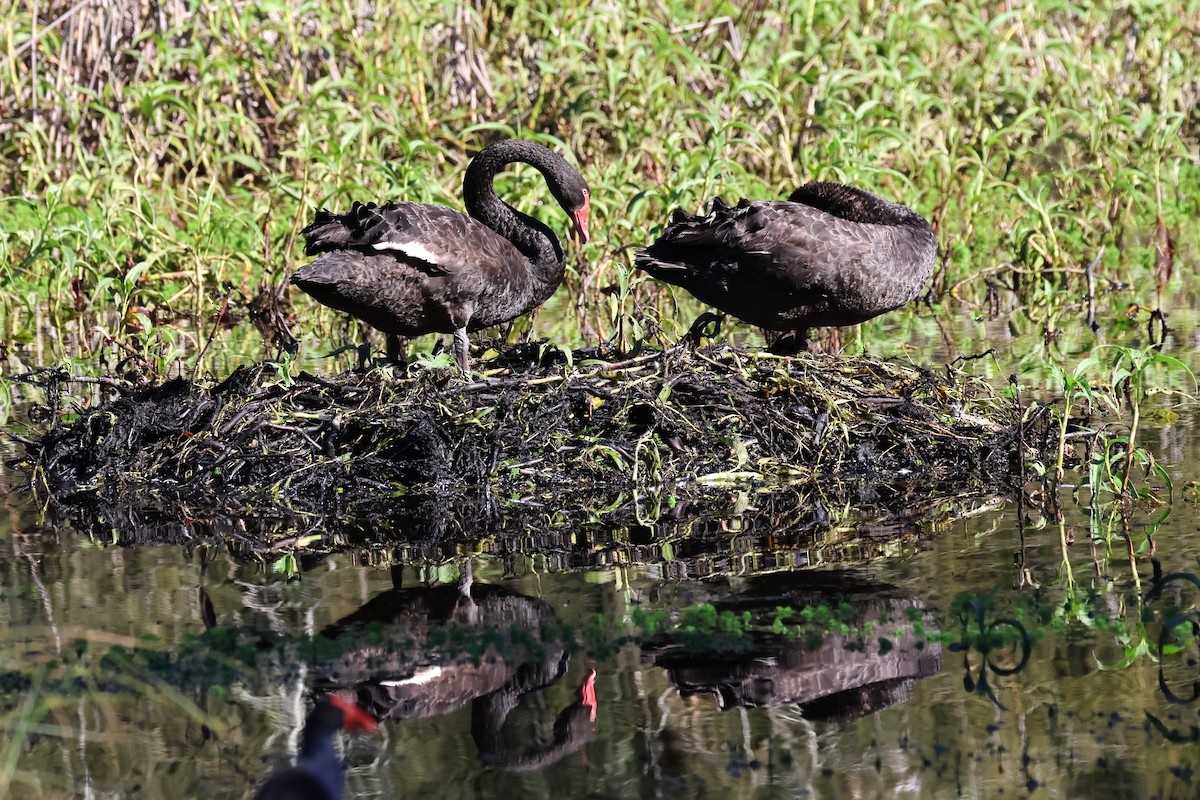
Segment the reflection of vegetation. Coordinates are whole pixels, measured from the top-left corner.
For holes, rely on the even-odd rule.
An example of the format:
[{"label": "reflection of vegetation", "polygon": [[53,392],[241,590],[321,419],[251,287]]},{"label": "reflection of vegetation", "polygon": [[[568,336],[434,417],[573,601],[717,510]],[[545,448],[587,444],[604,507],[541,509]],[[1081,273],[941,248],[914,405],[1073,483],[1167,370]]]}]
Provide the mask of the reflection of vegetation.
[{"label": "reflection of vegetation", "polygon": [[370,622],[337,639],[218,627],[187,636],[171,651],[152,638],[97,645],[80,639],[51,664],[30,665],[8,662],[0,679],[0,697],[9,714],[30,715],[30,693],[48,698],[109,692],[147,694],[182,706],[199,719],[205,715],[196,693],[223,695],[234,685],[273,680],[294,672],[301,663],[315,675],[356,648],[383,645],[385,652],[416,662],[477,665],[492,658],[514,663],[542,660],[550,646],[604,660],[628,645],[663,647],[700,656],[752,656],[767,642],[795,642],[813,651],[835,636],[847,650],[868,647],[884,656],[905,637],[920,650],[923,642],[938,642],[963,655],[964,687],[1005,708],[995,679],[1018,675],[1035,655],[1036,644],[1052,630],[1062,637],[1080,625],[1119,644],[1126,654],[1119,663],[1100,664],[1101,669],[1120,669],[1149,657],[1160,664],[1160,685],[1167,698],[1180,703],[1200,699],[1200,681],[1193,678],[1178,690],[1178,670],[1186,670],[1200,641],[1200,614],[1193,603],[1180,607],[1182,587],[1200,591],[1200,577],[1192,573],[1156,573],[1143,606],[1133,605],[1132,621],[1113,614],[1108,592],[1077,590],[1056,598],[1042,590],[1003,596],[998,592],[962,595],[951,604],[949,620],[939,620],[917,605],[889,610],[889,602],[876,603],[868,615],[852,603],[835,599],[807,603],[766,605],[754,610],[703,603],[675,610],[632,607],[625,621],[597,614],[577,626],[552,619],[537,627],[472,627],[453,621],[431,627],[419,646],[393,634],[386,623]]},{"label": "reflection of vegetation", "polygon": [[[106,647],[91,646],[88,637],[65,642],[64,650],[53,660],[28,659],[19,665],[5,658],[0,664],[0,712],[0,725],[11,737],[0,767],[0,796],[6,796],[9,785],[29,778],[16,770],[17,759],[29,736],[68,737],[70,727],[62,725],[62,710],[77,698],[122,695],[143,700],[174,709],[182,716],[199,722],[215,736],[228,735],[226,724],[205,710],[204,693],[224,694],[223,680],[233,681],[239,672],[222,653],[214,653],[212,658],[178,661],[166,657],[153,637],[148,637]],[[175,677],[169,670],[177,666],[199,668],[199,673]],[[102,639],[126,638],[102,635]],[[205,673],[215,667],[219,671]]]},{"label": "reflection of vegetation", "polygon": [[[544,659],[549,642],[564,647],[568,652],[601,659],[610,657],[620,648],[666,637],[691,652],[736,654],[752,651],[759,636],[778,635],[819,645],[825,635],[853,638],[891,635],[888,616],[864,620],[860,612],[847,603],[817,603],[797,608],[780,605],[764,617],[754,619],[749,611],[735,612],[704,603],[676,611],[632,609],[627,622],[596,614],[580,626],[552,620],[537,628],[470,626],[454,621],[431,626],[419,645],[405,635],[397,638],[385,622],[369,622],[334,640],[325,636],[289,635],[216,626],[198,634],[185,634],[177,647],[169,651],[152,638],[126,641],[99,649],[83,640],[50,667],[31,668],[11,662],[0,678],[0,697],[10,703],[24,696],[34,683],[42,692],[71,695],[100,690],[129,691],[156,687],[155,692],[225,691],[232,684],[293,672],[300,662],[319,673],[322,668],[360,647],[385,645],[385,652],[413,662],[478,664],[493,657],[512,663]],[[924,611],[909,607],[904,614],[909,625],[920,623],[914,635],[925,639]]]},{"label": "reflection of vegetation", "polygon": [[[1150,393],[1151,380],[1170,385],[1172,374],[1184,378],[1189,387],[1186,397],[1196,386],[1195,376],[1185,364],[1154,349],[1139,350],[1125,346],[1101,345],[1069,371],[1057,365],[1042,367],[1051,375],[1053,387],[1061,393],[1061,403],[1049,406],[1029,405],[1026,420],[1047,409],[1057,421],[1056,459],[1052,470],[1035,460],[1031,466],[1041,480],[1042,492],[1024,492],[1019,499],[1020,525],[1024,534],[1031,516],[1024,511],[1026,501],[1041,507],[1042,518],[1033,520],[1033,529],[1055,523],[1061,556],[1061,577],[1067,588],[1066,608],[1071,608],[1079,599],[1068,548],[1074,537],[1067,530],[1061,496],[1065,488],[1086,513],[1093,546],[1103,544],[1107,549],[1123,538],[1133,567],[1131,575],[1136,587],[1141,583],[1135,560],[1144,552],[1152,552],[1154,531],[1169,517],[1175,489],[1170,475],[1147,448],[1137,444]],[[1127,432],[1097,436],[1088,433],[1093,421],[1112,414],[1127,418]],[[1154,520],[1140,527],[1136,538],[1130,520],[1137,509],[1159,504],[1162,508]],[[1065,465],[1069,451],[1084,467],[1073,484],[1067,482]],[[1157,409],[1157,419],[1168,422],[1175,418],[1169,409]],[[1025,572],[1022,582],[1037,583],[1033,576]],[[1122,423],[1105,423],[1104,428],[1112,429]],[[1126,653],[1126,661],[1137,654]]]},{"label": "reflection of vegetation", "polygon": [[[1155,559],[1152,584],[1146,595],[1147,606],[1155,611],[1147,616],[1147,625],[1142,631],[1145,643],[1143,649],[1151,652],[1159,662],[1159,689],[1170,702],[1181,704],[1192,703],[1200,698],[1200,675],[1197,671],[1197,651],[1200,646],[1200,610],[1195,601],[1200,595],[1200,575],[1188,572],[1162,573],[1159,563]],[[1173,660],[1185,670],[1188,685],[1183,695],[1179,694],[1167,680],[1167,664]],[[1186,602],[1188,588],[1193,589],[1192,602]],[[1157,638],[1151,634],[1155,625],[1158,629]]]},{"label": "reflection of vegetation", "polygon": [[[1146,658],[1159,659],[1173,646],[1152,631],[1173,613],[1150,602],[1161,598],[1160,571],[1155,560],[1155,586],[1142,603],[1138,557],[1154,551],[1154,534],[1170,515],[1174,493],[1171,475],[1137,439],[1148,414],[1152,384],[1171,385],[1173,377],[1181,378],[1194,391],[1196,378],[1185,364],[1152,348],[1143,350],[1102,344],[1069,371],[1059,366],[1045,367],[1062,399],[1060,404],[1049,407],[1057,422],[1056,460],[1052,469],[1033,462],[1034,472],[1042,477],[1042,492],[1023,492],[1019,508],[1023,547],[1019,557],[1021,584],[1036,588],[1035,594],[1020,605],[1037,624],[1020,632],[1035,641],[1042,636],[1041,625],[1050,624],[1062,632],[1077,625],[1117,645],[1120,656],[1096,661],[1101,670],[1125,669]],[[1097,578],[1090,585],[1077,579],[1069,553],[1076,534],[1068,527],[1061,499],[1066,490],[1084,514]],[[1026,531],[1049,527],[1056,530],[1060,555],[1058,576],[1043,582],[1024,566]],[[1123,596],[1108,578],[1102,579],[1101,561],[1112,557],[1114,546],[1123,542],[1134,592]],[[985,624],[981,610],[972,617],[984,660],[975,689],[987,693],[998,703],[986,679],[987,657],[992,645],[984,634],[996,622]],[[1125,432],[1096,439],[1080,435],[1093,421],[1113,415],[1119,419],[1107,427],[1125,426]],[[1071,452],[1085,465],[1072,485],[1063,464]],[[1154,519],[1134,525],[1133,518],[1147,508],[1154,509]],[[1155,418],[1169,423],[1173,411],[1158,409]],[[1055,601],[1049,601],[1051,583],[1061,587]],[[973,599],[981,608],[990,608],[991,600]],[[1027,414],[1038,412],[1032,404]],[[1167,627],[1180,631],[1178,623]]]},{"label": "reflection of vegetation", "polygon": [[658,636],[668,636],[691,652],[705,652],[714,651],[735,653],[750,650],[753,646],[750,611],[738,613],[727,609],[719,611],[712,604],[700,604],[683,610],[672,623],[666,610],[648,611],[634,608],[631,617],[642,637],[648,639]]},{"label": "reflection of vegetation", "polygon": [[964,684],[968,690],[984,695],[1003,708],[988,674],[1006,677],[1022,671],[1034,655],[1036,644],[1053,632],[1058,639],[1072,636],[1074,630],[1086,629],[1100,645],[1108,641],[1116,645],[1121,655],[1108,663],[1095,656],[1096,666],[1104,672],[1129,668],[1147,659],[1158,665],[1160,690],[1167,701],[1179,704],[1200,701],[1200,588],[1200,574],[1185,572],[1163,574],[1156,558],[1150,588],[1142,598],[1137,593],[1121,596],[1113,603],[1114,586],[1084,589],[1064,582],[1062,594],[1049,593],[1043,585],[1035,590],[1003,597],[997,589],[987,593],[964,593],[955,599],[951,612],[958,623],[958,640],[949,645],[949,650],[963,653]]},{"label": "reflection of vegetation", "polygon": [[647,611],[636,607],[631,613],[631,620],[642,640],[670,641],[687,652],[696,654],[715,653],[735,654],[752,652],[766,640],[773,637],[804,642],[811,649],[817,649],[828,636],[849,640],[848,648],[854,649],[854,640],[876,638],[885,651],[891,647],[887,637],[909,635],[902,629],[911,628],[911,635],[919,641],[940,639],[943,635],[929,629],[926,620],[927,612],[919,606],[905,605],[902,620],[893,621],[888,603],[883,602],[868,615],[863,608],[843,599],[831,602],[820,601],[807,603],[801,606],[782,605],[756,611],[725,609],[707,603],[689,607],[676,613],[663,610]]},{"label": "reflection of vegetation", "polygon": [[1183,744],[1200,742],[1200,726],[1193,724],[1188,726],[1187,733],[1177,729],[1170,728],[1155,715],[1146,710],[1145,715],[1153,730],[1157,732],[1166,740],[1175,744]]},{"label": "reflection of vegetation", "polygon": [[[989,669],[999,676],[1013,675],[1023,671],[1032,654],[1033,640],[1023,623],[1014,618],[989,618],[994,608],[994,595],[957,596],[952,609],[959,621],[960,641],[949,645],[950,651],[963,651],[964,685],[967,690],[986,696],[999,708],[1005,709],[992,688],[988,676]],[[972,673],[969,655],[972,651],[980,656],[978,672]]]}]

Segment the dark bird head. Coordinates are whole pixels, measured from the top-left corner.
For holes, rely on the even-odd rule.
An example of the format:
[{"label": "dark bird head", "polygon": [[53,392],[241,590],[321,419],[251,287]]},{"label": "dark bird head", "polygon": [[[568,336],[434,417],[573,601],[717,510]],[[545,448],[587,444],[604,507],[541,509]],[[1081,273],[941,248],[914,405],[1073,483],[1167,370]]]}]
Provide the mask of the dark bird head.
[{"label": "dark bird head", "polygon": [[551,189],[556,199],[570,217],[576,231],[584,243],[589,242],[588,221],[590,209],[590,190],[582,176],[572,170],[562,175],[559,182],[551,182]]},{"label": "dark bird head", "polygon": [[339,800],[342,796],[343,768],[333,741],[336,730],[375,732],[376,724],[375,719],[349,699],[332,693],[318,701],[306,720],[301,738],[300,749],[295,766],[277,772],[264,783],[255,796],[255,800],[310,800]]}]

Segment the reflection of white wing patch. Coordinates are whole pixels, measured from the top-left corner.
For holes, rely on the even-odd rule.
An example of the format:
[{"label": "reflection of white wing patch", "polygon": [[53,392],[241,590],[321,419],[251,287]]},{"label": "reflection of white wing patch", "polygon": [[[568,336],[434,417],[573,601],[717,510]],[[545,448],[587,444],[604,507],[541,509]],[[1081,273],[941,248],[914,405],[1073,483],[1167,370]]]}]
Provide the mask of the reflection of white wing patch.
[{"label": "reflection of white wing patch", "polygon": [[441,676],[443,672],[442,668],[438,666],[434,666],[417,670],[411,678],[380,681],[380,686],[395,687],[409,685],[422,685],[430,682]]},{"label": "reflection of white wing patch", "polygon": [[375,250],[385,250],[398,251],[411,258],[423,261],[435,265],[439,264],[438,256],[429,250],[422,244],[418,242],[405,242],[401,243],[386,241],[371,244]]}]

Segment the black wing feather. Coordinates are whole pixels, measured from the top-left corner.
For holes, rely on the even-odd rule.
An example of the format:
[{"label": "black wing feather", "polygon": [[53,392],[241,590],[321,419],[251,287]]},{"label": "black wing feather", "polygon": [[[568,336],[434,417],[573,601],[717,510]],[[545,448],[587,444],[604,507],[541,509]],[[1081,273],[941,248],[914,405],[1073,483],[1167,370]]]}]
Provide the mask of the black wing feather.
[{"label": "black wing feather", "polygon": [[932,272],[937,240],[927,222],[913,211],[856,188],[833,184],[810,184],[793,194],[794,201],[739,201],[735,207],[716,197],[704,216],[676,211],[658,239],[635,257],[636,266],[657,278],[683,287],[701,300],[752,323],[774,330],[802,329],[814,325],[845,325],[859,322],[912,300]]}]

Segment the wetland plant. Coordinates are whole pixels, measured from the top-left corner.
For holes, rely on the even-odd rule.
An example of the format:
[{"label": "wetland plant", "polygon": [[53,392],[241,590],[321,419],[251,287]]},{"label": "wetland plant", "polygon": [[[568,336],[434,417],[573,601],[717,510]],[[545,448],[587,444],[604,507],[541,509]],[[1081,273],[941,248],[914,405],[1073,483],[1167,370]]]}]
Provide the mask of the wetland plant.
[{"label": "wetland plant", "polygon": [[[0,129],[0,313],[7,352],[28,367],[69,360],[73,369],[96,376],[94,327],[121,341],[127,314],[186,330],[182,359],[195,362],[215,318],[247,318],[258,297],[273,298],[278,321],[297,311],[313,322],[305,337],[345,341],[357,324],[308,304],[283,290],[283,279],[300,265],[298,233],[311,208],[365,196],[451,204],[468,156],[499,137],[532,137],[577,154],[595,194],[594,271],[565,276],[571,300],[549,302],[534,328],[574,347],[612,336],[636,342],[645,319],[678,336],[700,309],[693,300],[630,273],[631,255],[673,207],[695,212],[711,196],[778,198],[811,179],[851,183],[904,200],[937,228],[940,251],[928,300],[952,299],[987,316],[1015,310],[1054,333],[1055,321],[1092,283],[1099,298],[1166,297],[1182,280],[1171,256],[1197,246],[1190,220],[1200,202],[1194,113],[1200,91],[1188,18],[1165,6],[1028,6],[997,17],[987,3],[969,2],[948,10],[912,1],[886,7],[796,1],[727,15],[711,3],[614,8],[612,24],[597,27],[592,6],[579,0],[443,7],[383,0],[367,16],[353,3],[263,1],[249,10],[236,3],[149,13],[126,3],[79,6],[55,26],[52,1],[0,19],[0,94],[14,111]],[[220,332],[211,350],[252,360],[262,343]],[[519,198],[532,179],[500,176],[507,194]],[[97,48],[93,31],[112,31],[113,47]]]}]

